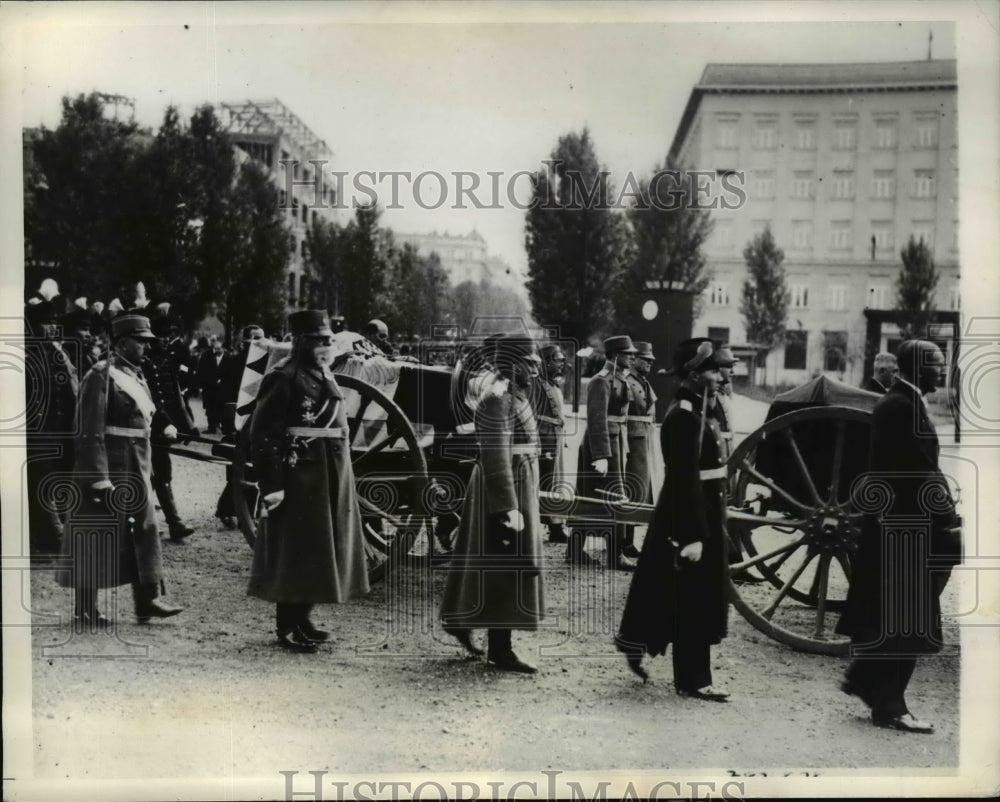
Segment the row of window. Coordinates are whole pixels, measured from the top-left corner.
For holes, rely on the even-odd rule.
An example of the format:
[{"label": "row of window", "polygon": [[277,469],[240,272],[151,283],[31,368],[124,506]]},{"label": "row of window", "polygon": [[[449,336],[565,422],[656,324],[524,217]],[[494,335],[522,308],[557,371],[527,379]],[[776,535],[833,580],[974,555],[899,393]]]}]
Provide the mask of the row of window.
[{"label": "row of window", "polygon": [[[867,242],[873,259],[879,253],[888,254],[903,244],[912,236],[917,241],[923,240],[932,251],[935,246],[936,223],[932,220],[913,220],[901,241],[897,241],[896,233],[897,227],[893,221],[872,221],[870,225],[871,234]],[[856,225],[852,220],[833,220],[829,224],[828,245],[832,251],[853,251]],[[803,250],[812,249],[814,245],[814,220],[791,220],[791,242],[778,244],[793,250]],[[715,224],[712,245],[715,250],[730,250],[734,244],[734,225],[732,220],[718,220]],[[950,248],[957,251],[959,228],[956,220],[952,229],[953,234]],[[767,224],[767,220],[754,220],[752,226],[755,232],[762,232]]]},{"label": "row of window", "polygon": [[[915,113],[911,126],[906,129],[911,131],[910,144],[916,148],[936,148],[939,140],[939,115],[936,111]],[[779,144],[779,119],[777,115],[754,115],[751,143],[754,150],[775,150]],[[899,142],[899,118],[892,115],[875,117],[870,133],[870,146],[876,149],[897,149]],[[834,119],[828,143],[833,150],[853,151],[858,147],[858,122],[856,118]],[[739,144],[740,115],[735,113],[718,113],[715,122],[715,144],[718,149],[737,149]],[[797,150],[816,150],[818,141],[817,117],[803,117],[793,120],[792,146]]]},{"label": "row of window", "polygon": [[[875,309],[888,309],[896,303],[891,283],[883,281],[872,283],[867,287],[864,308]],[[827,311],[846,311],[848,307],[848,285],[840,283],[826,285],[825,289],[824,306]],[[727,307],[732,305],[735,296],[731,294],[731,285],[725,281],[715,281],[707,288],[706,293],[709,305],[715,307]],[[793,280],[787,284],[790,297],[789,308],[794,309],[806,309],[810,307],[810,284]],[[948,310],[960,310],[960,296],[958,288],[954,287],[948,295]]]},{"label": "row of window", "polygon": [[[869,197],[876,199],[895,199],[897,190],[897,176],[895,170],[874,170],[869,187]],[[817,178],[813,170],[793,171],[789,189],[790,197],[796,199],[816,199]],[[934,169],[915,169],[910,184],[910,197],[918,199],[937,197],[936,175]],[[749,189],[751,198],[759,200],[774,199],[776,191],[775,172],[767,169],[752,172]],[[856,190],[855,172],[847,170],[834,171],[829,194],[830,199],[850,200],[855,198]]]},{"label": "row of window", "polygon": [[[828,371],[845,371],[847,366],[848,331],[823,331],[823,370]],[[809,337],[809,332],[799,329],[785,331],[784,369],[805,369]],[[719,343],[730,343],[730,329],[726,327],[709,327],[707,337]]]}]

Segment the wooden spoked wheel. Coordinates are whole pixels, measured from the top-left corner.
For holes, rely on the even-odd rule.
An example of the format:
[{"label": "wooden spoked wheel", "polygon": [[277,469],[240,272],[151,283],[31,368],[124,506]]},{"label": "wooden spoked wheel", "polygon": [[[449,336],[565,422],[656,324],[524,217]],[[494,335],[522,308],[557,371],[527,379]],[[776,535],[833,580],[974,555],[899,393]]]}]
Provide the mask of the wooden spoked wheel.
[{"label": "wooden spoked wheel", "polygon": [[851,579],[853,557],[860,540],[862,515],[851,502],[852,483],[867,470],[871,413],[844,407],[827,406],[796,410],[773,419],[749,435],[735,450],[728,463],[731,493],[727,526],[732,546],[738,551],[737,562],[731,565],[731,589],[734,606],[754,627],[780,642],[810,653],[846,654],[849,639],[834,632]]},{"label": "wooden spoked wheel", "polygon": [[[423,499],[428,479],[426,458],[413,426],[399,407],[386,395],[370,384],[349,375],[336,375],[336,381],[345,394],[344,406],[347,412],[353,469],[358,501],[362,517],[365,548],[370,582],[377,582],[403,561],[427,521],[423,511]],[[249,421],[237,436],[233,468],[233,501],[240,529],[251,548],[256,540],[259,493],[249,454]]]}]

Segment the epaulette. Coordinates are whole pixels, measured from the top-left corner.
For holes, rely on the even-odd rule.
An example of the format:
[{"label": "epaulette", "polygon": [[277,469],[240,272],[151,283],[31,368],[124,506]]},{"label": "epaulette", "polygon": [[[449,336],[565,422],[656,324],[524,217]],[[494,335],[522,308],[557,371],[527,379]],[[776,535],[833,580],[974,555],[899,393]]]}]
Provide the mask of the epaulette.
[{"label": "epaulette", "polygon": [[689,400],[685,399],[678,400],[678,405],[680,408],[689,412],[695,412],[692,404]]},{"label": "epaulette", "polygon": [[598,373],[595,374],[595,377],[606,377],[612,374],[606,367],[601,369]]}]

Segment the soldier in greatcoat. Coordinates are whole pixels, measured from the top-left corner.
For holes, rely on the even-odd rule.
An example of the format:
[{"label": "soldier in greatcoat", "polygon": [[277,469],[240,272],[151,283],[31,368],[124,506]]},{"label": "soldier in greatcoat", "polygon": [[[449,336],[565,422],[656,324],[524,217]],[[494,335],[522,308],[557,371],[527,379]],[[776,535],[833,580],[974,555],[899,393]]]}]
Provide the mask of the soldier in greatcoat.
[{"label": "soldier in greatcoat", "polygon": [[[58,577],[61,585],[75,587],[75,619],[94,628],[105,627],[110,623],[97,609],[96,589],[132,584],[136,615],[140,623],[179,614],[183,609],[165,602],[161,595],[164,584],[161,548],[152,499],[150,435],[155,432],[166,438],[176,437],[176,429],[158,412],[139,364],[153,336],[148,318],[137,315],[122,315],[112,320],[112,351],[108,360],[95,364],[81,383],[78,407],[78,432],[75,447],[75,478],[81,489],[82,504],[70,517],[63,550],[72,566]],[[94,523],[108,522],[107,529]]]},{"label": "soldier in greatcoat", "polygon": [[[620,499],[626,495],[627,416],[631,395],[626,376],[636,350],[629,335],[610,337],[604,341],[605,365],[590,381],[587,391],[587,424],[579,452],[578,465],[577,494],[612,501]],[[607,537],[608,567],[631,568],[620,559],[625,535],[625,526],[615,523],[609,512],[607,523],[575,527],[570,540],[568,556],[570,562],[587,564],[591,561],[583,550],[587,536]]]},{"label": "soldier in greatcoat", "polygon": [[[566,363],[566,357],[561,347],[555,343],[548,343],[540,347],[541,370],[533,382],[530,395],[537,423],[541,450],[539,463],[540,487],[542,491],[559,492],[566,490],[566,478],[564,474],[564,437],[565,423],[563,407],[564,403],[562,388]],[[568,537],[565,531],[565,517],[556,512],[545,516],[549,535],[548,543],[568,543]]]},{"label": "soldier in greatcoat", "polygon": [[535,630],[544,615],[539,508],[538,433],[528,393],[540,361],[531,338],[512,336],[497,339],[494,363],[499,377],[481,397],[473,416],[479,457],[469,480],[440,612],[445,631],[455,637],[471,654],[482,655],[482,650],[471,642],[471,629],[479,627],[488,628],[488,661],[500,670],[531,674],[537,669],[519,659],[512,649],[511,629]]},{"label": "soldier in greatcoat", "polygon": [[329,369],[334,341],[327,316],[322,310],[303,310],[290,315],[287,322],[293,337],[292,353],[264,376],[250,421],[250,450],[261,493],[263,509],[261,529],[256,540],[248,594],[276,604],[276,628],[279,645],[296,652],[316,652],[318,643],[329,641],[329,633],[314,626],[309,616],[315,603],[341,603],[369,592],[360,509],[356,495],[343,394]]},{"label": "soldier in greatcoat", "polygon": [[869,473],[856,495],[855,505],[869,514],[863,522],[861,542],[853,563],[853,575],[837,632],[851,636],[853,658],[840,688],[846,693],[858,696],[870,709],[874,725],[914,733],[929,733],[934,729],[931,723],[917,719],[909,712],[904,696],[919,656],[937,653],[943,646],[940,595],[953,567],[962,561],[961,524],[948,484],[939,467],[939,441],[922,396],[936,390],[946,363],[938,347],[930,341],[908,340],[898,350],[899,376],[873,410]]},{"label": "soldier in greatcoat", "polygon": [[[655,415],[657,396],[648,379],[655,358],[651,343],[638,341],[633,344],[637,350],[633,365],[625,372],[630,391],[630,400],[627,415],[628,441],[628,453],[626,461],[626,486],[629,497],[634,501],[649,504],[653,502],[655,493],[662,484],[662,463],[656,450]],[[622,556],[630,561],[638,558],[639,553],[634,544],[634,526],[626,525]]]},{"label": "soldier in greatcoat", "polygon": [[711,341],[703,337],[681,342],[675,351],[672,371],[683,379],[662,423],[660,434],[665,464],[665,479],[646,534],[615,642],[636,675],[648,677],[641,664],[644,655],[662,655],[671,643],[675,690],[682,697],[723,702],[728,695],[711,688],[710,648],[727,635],[728,597],[728,570],[725,540],[726,498],[722,443],[717,422],[706,411],[720,377]]}]

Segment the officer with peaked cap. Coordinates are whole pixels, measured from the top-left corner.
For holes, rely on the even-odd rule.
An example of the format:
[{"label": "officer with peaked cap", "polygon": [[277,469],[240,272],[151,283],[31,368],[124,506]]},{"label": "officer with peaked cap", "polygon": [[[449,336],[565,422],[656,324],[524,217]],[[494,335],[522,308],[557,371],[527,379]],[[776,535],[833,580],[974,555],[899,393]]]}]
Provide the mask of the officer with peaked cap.
[{"label": "officer with peaked cap", "polygon": [[[112,321],[113,346],[110,358],[95,365],[81,383],[79,402],[79,431],[76,443],[75,475],[85,497],[79,526],[71,515],[63,547],[72,566],[59,577],[62,585],[75,587],[75,618],[79,624],[101,629],[110,623],[97,608],[97,589],[131,583],[139,622],[176,615],[183,609],[164,602],[161,596],[164,580],[161,548],[151,492],[151,432],[170,438],[178,433],[162,413],[158,413],[140,365],[149,343],[155,339],[146,316],[122,315]],[[107,520],[110,530],[93,525],[94,515]],[[106,539],[111,533],[113,544],[109,552]]]},{"label": "officer with peaked cap", "polygon": [[[656,449],[655,416],[657,396],[649,382],[648,377],[655,359],[650,342],[634,342],[637,352],[633,365],[625,372],[631,395],[627,415],[628,441],[628,453],[626,463],[627,493],[632,500],[647,504],[653,503],[655,493],[662,484],[662,462]],[[639,554],[634,545],[634,525],[626,525],[623,555],[626,559],[636,560]]]},{"label": "officer with peaked cap", "polygon": [[728,566],[726,558],[726,472],[719,426],[707,409],[721,379],[711,340],[697,337],[677,345],[671,372],[681,377],[681,383],[661,426],[660,436],[665,465],[665,479],[645,536],[636,572],[628,594],[616,642],[634,672],[645,679],[647,675],[641,664],[644,655],[654,656],[665,653],[668,644],[673,644],[674,689],[681,696],[698,700],[726,702],[727,694],[712,689],[710,647],[726,636],[728,609]]},{"label": "officer with peaked cap", "polygon": [[470,477],[441,606],[441,616],[445,631],[457,639],[469,653],[482,656],[482,650],[472,643],[471,630],[482,626],[488,629],[487,661],[500,670],[533,675],[537,669],[519,659],[512,649],[511,629],[536,630],[545,613],[541,564],[542,551],[539,520],[538,433],[528,394],[540,362],[532,339],[513,335],[497,339],[493,362],[499,377],[481,397],[473,416],[479,457]]},{"label": "officer with peaked cap", "polygon": [[[567,358],[558,343],[548,343],[540,347],[541,367],[538,377],[532,382],[531,399],[537,422],[541,448],[539,467],[540,477],[540,486],[543,491],[558,492],[565,489],[566,481],[564,474],[564,401],[562,389]],[[548,543],[568,543],[568,538],[564,530],[565,518],[557,512],[545,516],[549,534]]]},{"label": "officer with peaked cap", "polygon": [[[625,468],[628,445],[627,412],[632,395],[625,375],[637,351],[628,335],[609,337],[604,341],[605,365],[590,381],[587,391],[587,423],[579,453],[577,489],[578,495],[614,499],[625,496],[627,492]],[[599,537],[608,535],[607,554],[608,566],[628,570],[633,566],[621,559],[625,533],[624,525],[614,523],[609,512],[607,524],[574,527],[568,558],[571,563],[592,564],[592,559],[583,551],[586,538],[591,535]]]},{"label": "officer with peaked cap", "polygon": [[249,425],[250,452],[260,489],[264,519],[256,541],[248,594],[276,604],[276,630],[279,645],[295,652],[314,653],[331,635],[315,626],[309,616],[318,603],[341,603],[369,592],[361,515],[356,493],[344,396],[329,368],[335,342],[326,313],[320,310],[302,310],[289,315],[288,324],[292,337],[292,353],[264,375]]}]

